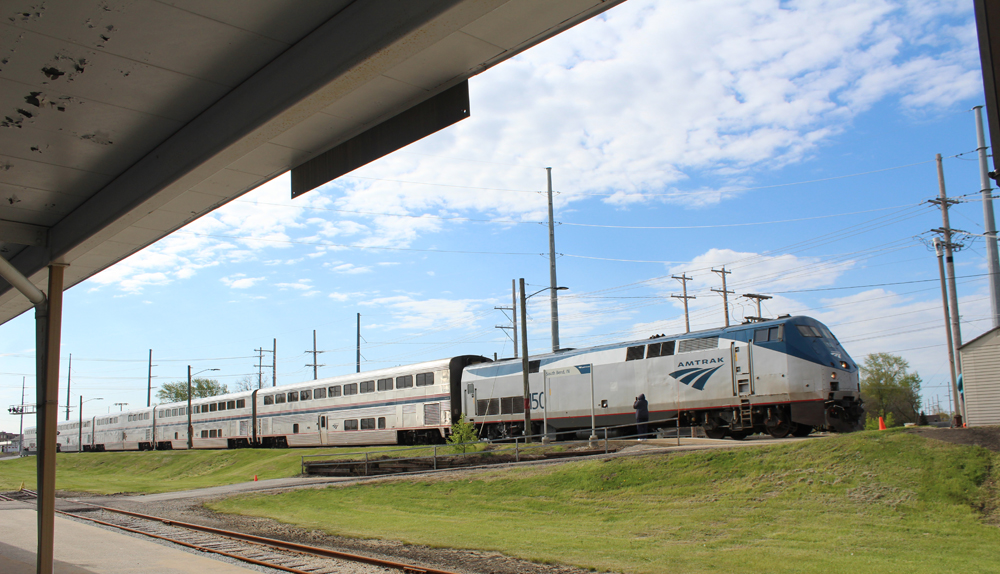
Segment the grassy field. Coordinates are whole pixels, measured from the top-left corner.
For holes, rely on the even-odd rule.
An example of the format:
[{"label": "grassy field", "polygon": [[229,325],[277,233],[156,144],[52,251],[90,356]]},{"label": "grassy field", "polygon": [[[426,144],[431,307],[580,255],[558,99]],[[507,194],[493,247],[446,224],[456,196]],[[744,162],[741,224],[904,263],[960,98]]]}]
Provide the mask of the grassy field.
[{"label": "grassy field", "polygon": [[458,479],[436,477],[228,499],[210,506],[217,511],[272,517],[284,522],[343,536],[387,538],[434,546],[494,550],[531,560],[634,573],[685,572],[940,572],[944,571],[997,572],[1000,535],[995,513],[985,518],[981,508],[997,508],[999,456],[982,448],[950,445],[899,431],[861,433],[779,446],[574,463],[544,468],[496,471]]},{"label": "grassy field", "polygon": [[[153,493],[193,489],[251,481],[256,474],[260,480],[299,476],[301,456],[328,453],[337,458],[353,458],[342,453],[357,452],[358,448],[342,449],[252,449],[209,451],[165,451],[102,453],[65,453],[57,455],[57,490],[101,494],[124,493]],[[26,488],[34,489],[36,481],[36,457],[0,461],[0,491],[16,489],[23,481]],[[411,451],[411,455],[420,454],[424,449]],[[368,447],[369,451],[389,450]],[[445,447],[439,447],[439,452],[446,452]]]}]

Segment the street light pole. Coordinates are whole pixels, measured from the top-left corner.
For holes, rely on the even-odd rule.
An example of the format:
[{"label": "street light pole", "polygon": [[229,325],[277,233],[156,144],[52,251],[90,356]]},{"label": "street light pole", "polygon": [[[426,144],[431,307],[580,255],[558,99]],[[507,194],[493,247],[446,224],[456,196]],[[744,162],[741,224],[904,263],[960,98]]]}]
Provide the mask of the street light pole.
[{"label": "street light pole", "polygon": [[78,435],[79,452],[84,452],[82,440],[82,427],[83,429],[82,421],[82,407],[84,402],[88,402],[92,400],[103,400],[103,398],[96,398],[88,399],[88,401],[84,401],[82,395],[80,395],[79,412]]},{"label": "street light pole", "polygon": [[[188,373],[187,388],[187,446],[188,450],[193,449],[193,435],[192,412],[192,378],[191,367],[189,364],[187,368]],[[205,369],[194,374],[196,375],[204,372],[213,371],[218,371],[221,369],[215,368],[211,369]]]},{"label": "street light pole", "polygon": [[520,299],[522,359],[522,370],[524,401],[524,418],[525,428],[524,430],[526,443],[532,442],[530,437],[531,433],[530,395],[529,374],[529,363],[526,318],[526,301],[531,297],[549,289],[556,290],[565,290],[569,288],[565,287],[547,287],[529,295],[525,296],[525,283],[523,278],[519,279],[520,295]]},{"label": "street light pole", "polygon": [[519,281],[521,326],[522,334],[521,340],[522,346],[522,366],[523,382],[524,404],[524,425],[525,443],[531,443],[531,426],[529,372],[529,364],[526,321],[526,309],[525,282],[522,277]]}]

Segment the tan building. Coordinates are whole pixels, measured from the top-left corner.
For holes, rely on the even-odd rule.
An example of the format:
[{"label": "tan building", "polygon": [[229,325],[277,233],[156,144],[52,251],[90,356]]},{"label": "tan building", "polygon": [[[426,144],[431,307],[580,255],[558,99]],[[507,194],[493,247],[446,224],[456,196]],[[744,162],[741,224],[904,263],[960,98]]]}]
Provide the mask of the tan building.
[{"label": "tan building", "polygon": [[959,349],[963,371],[963,391],[966,409],[966,422],[968,426],[977,426],[1000,425],[1000,328],[995,328],[962,345]]}]

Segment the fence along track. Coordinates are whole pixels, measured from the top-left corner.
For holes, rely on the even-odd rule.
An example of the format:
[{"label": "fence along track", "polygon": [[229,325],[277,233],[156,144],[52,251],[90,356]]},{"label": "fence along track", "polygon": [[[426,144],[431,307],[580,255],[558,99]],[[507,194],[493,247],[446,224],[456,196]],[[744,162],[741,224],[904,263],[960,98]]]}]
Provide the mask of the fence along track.
[{"label": "fence along track", "polygon": [[[216,554],[237,560],[296,574],[322,574],[342,572],[346,563],[370,565],[397,572],[436,574],[457,574],[449,571],[411,565],[305,545],[166,519],[77,501],[72,501],[76,504],[87,506],[103,514],[102,519],[64,511],[55,511],[60,514],[173,543],[204,552]],[[36,495],[33,491],[24,490],[30,496]],[[0,495],[0,499],[18,500]]]}]

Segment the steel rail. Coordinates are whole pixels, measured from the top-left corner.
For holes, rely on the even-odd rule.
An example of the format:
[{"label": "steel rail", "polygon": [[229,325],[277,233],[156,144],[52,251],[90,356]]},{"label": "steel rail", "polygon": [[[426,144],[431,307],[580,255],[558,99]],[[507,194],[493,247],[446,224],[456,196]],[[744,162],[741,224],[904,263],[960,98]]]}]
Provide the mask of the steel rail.
[{"label": "steel rail", "polygon": [[[129,516],[180,528],[197,531],[287,551],[316,556],[370,564],[416,574],[458,574],[454,572],[417,566],[305,545],[274,539],[198,525],[79,501],[72,502],[112,513]],[[311,574],[311,572],[296,569],[185,542],[139,530],[64,511],[55,511],[60,514],[148,536],[202,551],[221,555],[230,558],[267,567],[278,569],[296,574]],[[33,491],[25,489],[24,492],[37,496]]]}]

